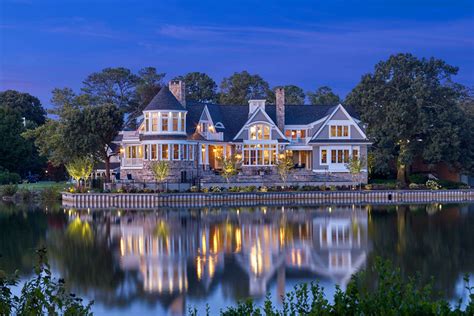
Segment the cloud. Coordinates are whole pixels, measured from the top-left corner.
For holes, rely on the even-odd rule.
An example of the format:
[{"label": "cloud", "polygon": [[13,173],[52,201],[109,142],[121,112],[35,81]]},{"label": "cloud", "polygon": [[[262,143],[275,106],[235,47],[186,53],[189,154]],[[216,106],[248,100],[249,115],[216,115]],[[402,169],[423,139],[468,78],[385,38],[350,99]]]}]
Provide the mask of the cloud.
[{"label": "cloud", "polygon": [[230,26],[189,25],[164,25],[158,28],[157,34],[163,37],[183,41],[201,43],[240,44],[247,45],[254,49],[264,46],[270,46],[284,48],[328,49],[333,50],[339,49],[364,50],[370,49],[388,50],[400,47],[410,47],[414,48],[430,46],[459,47],[467,46],[474,47],[474,21],[468,20],[462,20],[449,23],[416,23],[398,22],[390,23],[373,21],[363,24],[335,23],[333,27],[329,25],[320,25],[316,28],[303,29],[253,26],[234,27]]}]

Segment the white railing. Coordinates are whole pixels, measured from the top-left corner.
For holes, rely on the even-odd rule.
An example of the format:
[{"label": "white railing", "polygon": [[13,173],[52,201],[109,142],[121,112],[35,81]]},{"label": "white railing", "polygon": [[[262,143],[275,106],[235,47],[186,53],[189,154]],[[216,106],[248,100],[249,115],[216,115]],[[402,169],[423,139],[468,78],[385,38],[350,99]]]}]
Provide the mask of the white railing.
[{"label": "white railing", "polygon": [[293,139],[289,138],[290,144],[305,144],[312,138],[310,137],[304,137],[306,138]]},{"label": "white railing", "polygon": [[138,167],[143,166],[143,159],[141,158],[124,158],[122,161],[122,166],[133,167]]},{"label": "white railing", "polygon": [[221,132],[214,133],[208,132],[202,132],[203,137],[207,139],[208,140],[223,140],[223,133]]}]

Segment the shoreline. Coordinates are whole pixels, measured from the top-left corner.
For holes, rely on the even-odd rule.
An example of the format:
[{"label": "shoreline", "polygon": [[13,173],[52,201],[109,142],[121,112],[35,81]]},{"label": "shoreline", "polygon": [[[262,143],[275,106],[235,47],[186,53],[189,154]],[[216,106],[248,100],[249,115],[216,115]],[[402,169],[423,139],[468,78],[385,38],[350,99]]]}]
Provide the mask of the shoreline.
[{"label": "shoreline", "polygon": [[224,206],[236,206],[250,204],[284,205],[297,204],[309,204],[318,205],[331,203],[344,204],[395,204],[418,203],[442,203],[449,202],[453,203],[474,202],[474,189],[461,189],[459,190],[394,190],[372,191],[312,191],[266,192],[241,192],[235,193],[231,192],[187,193],[74,193],[62,192],[62,203],[63,207],[100,209],[109,208],[124,208],[149,209],[163,207],[187,207]]}]

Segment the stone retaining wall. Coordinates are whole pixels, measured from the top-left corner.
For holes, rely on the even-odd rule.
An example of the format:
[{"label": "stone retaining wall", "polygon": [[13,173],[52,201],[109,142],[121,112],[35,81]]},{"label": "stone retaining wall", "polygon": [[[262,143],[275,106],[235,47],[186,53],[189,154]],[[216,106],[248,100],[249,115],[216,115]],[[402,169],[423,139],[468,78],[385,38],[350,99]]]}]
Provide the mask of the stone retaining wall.
[{"label": "stone retaining wall", "polygon": [[90,193],[84,194],[62,193],[63,207],[80,208],[95,208],[104,209],[108,208],[131,209],[152,209],[162,207],[240,206],[261,204],[270,205],[291,205],[300,204],[304,205],[327,204],[385,204],[449,202],[453,203],[468,202],[474,202],[474,190],[444,190],[430,191],[426,190],[410,191],[393,190],[389,191],[353,191],[275,192],[233,193],[173,193],[169,194],[161,193],[157,194],[133,193],[125,194],[103,193]]}]

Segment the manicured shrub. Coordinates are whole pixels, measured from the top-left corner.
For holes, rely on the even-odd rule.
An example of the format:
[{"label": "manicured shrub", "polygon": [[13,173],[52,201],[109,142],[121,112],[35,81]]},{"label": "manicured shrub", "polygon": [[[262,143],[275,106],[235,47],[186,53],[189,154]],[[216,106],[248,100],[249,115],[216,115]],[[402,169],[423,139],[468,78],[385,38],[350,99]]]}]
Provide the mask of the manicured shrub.
[{"label": "manicured shrub", "polygon": [[198,192],[199,190],[197,186],[191,186],[190,188],[190,192]]},{"label": "manicured shrub", "polygon": [[433,180],[428,180],[425,185],[427,189],[432,190],[437,190],[441,189],[441,187],[437,181]]},{"label": "manicured shrub", "polygon": [[0,195],[5,196],[11,196],[15,195],[18,190],[18,186],[15,184],[8,184],[0,187]]},{"label": "manicured shrub", "polygon": [[269,187],[263,186],[259,188],[259,191],[262,192],[268,192],[268,188]]},{"label": "manicured shrub", "polygon": [[410,174],[408,178],[410,183],[421,184],[425,184],[428,179],[428,176],[425,174]]},{"label": "manicured shrub", "polygon": [[59,189],[51,187],[52,188],[46,188],[40,191],[40,199],[44,202],[46,202],[57,201],[61,199],[61,194]]},{"label": "manicured shrub", "polygon": [[371,184],[366,184],[364,187],[365,190],[372,190],[373,189],[373,185]]},{"label": "manicured shrub", "polygon": [[10,172],[6,170],[0,170],[0,185],[11,184],[16,184],[20,182],[21,180],[21,178],[19,174]]}]

